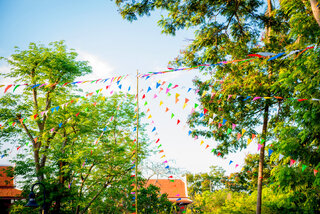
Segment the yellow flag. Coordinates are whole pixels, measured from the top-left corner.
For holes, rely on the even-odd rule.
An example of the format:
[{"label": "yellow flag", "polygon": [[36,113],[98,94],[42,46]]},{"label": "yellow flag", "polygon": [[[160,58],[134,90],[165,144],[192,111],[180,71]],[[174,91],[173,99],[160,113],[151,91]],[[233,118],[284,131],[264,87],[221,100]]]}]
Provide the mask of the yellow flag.
[{"label": "yellow flag", "polygon": [[76,102],[78,102],[80,98],[78,98],[77,97]]},{"label": "yellow flag", "polygon": [[205,142],[202,140],[200,144],[201,145]]},{"label": "yellow flag", "polygon": [[183,108],[184,110],[185,108],[187,104],[188,103],[184,103]]},{"label": "yellow flag", "polygon": [[33,114],[31,117],[30,115],[31,120],[33,120],[33,116],[34,118]]},{"label": "yellow flag", "polygon": [[246,131],[245,129],[242,129],[242,137],[243,135]]},{"label": "yellow flag", "polygon": [[266,99],[270,99],[274,97],[272,97],[263,97]]},{"label": "yellow flag", "polygon": [[163,103],[163,101],[160,101],[160,107]]},{"label": "yellow flag", "polygon": [[164,155],[160,158],[164,158],[166,156]]},{"label": "yellow flag", "polygon": [[249,145],[252,141],[249,137],[248,140],[247,145]]},{"label": "yellow flag", "polygon": [[152,118],[152,117],[151,113],[148,117],[148,119]]},{"label": "yellow flag", "polygon": [[136,118],[136,114],[135,114],[133,118]]},{"label": "yellow flag", "polygon": [[202,95],[203,98],[207,93],[207,91],[204,91]]},{"label": "yellow flag", "polygon": [[176,92],[175,98],[176,96],[176,99],[181,95],[177,93]]},{"label": "yellow flag", "polygon": [[105,101],[105,97],[104,95],[101,99],[104,101]]}]

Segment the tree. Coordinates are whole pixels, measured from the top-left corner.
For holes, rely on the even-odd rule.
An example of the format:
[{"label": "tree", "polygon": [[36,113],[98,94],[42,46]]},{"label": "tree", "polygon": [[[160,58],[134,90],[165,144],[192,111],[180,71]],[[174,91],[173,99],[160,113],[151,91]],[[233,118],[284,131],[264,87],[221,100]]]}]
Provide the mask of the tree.
[{"label": "tree", "polygon": [[225,171],[220,167],[212,166],[210,167],[211,171],[208,173],[201,173],[195,174],[187,173],[186,175],[188,183],[188,192],[192,199],[196,194],[200,194],[206,191],[208,191],[212,192],[216,190],[221,189],[223,186],[223,182],[222,182],[225,177],[224,175]]},{"label": "tree", "polygon": [[[296,89],[281,84],[285,81],[283,77],[291,73],[291,60],[269,61],[262,55],[260,59],[254,58],[238,62],[238,60],[247,58],[248,54],[263,52],[270,52],[279,53],[304,48],[308,45],[319,42],[319,8],[315,8],[315,1],[280,1],[280,4],[272,5],[271,0],[264,2],[259,0],[237,1],[196,1],[192,0],[182,1],[178,0],[172,1],[157,0],[151,1],[129,1],[116,0],[117,4],[123,17],[131,21],[136,20],[138,16],[150,15],[150,11],[157,9],[167,11],[167,17],[163,17],[158,23],[163,29],[163,33],[174,35],[178,29],[196,27],[195,37],[191,44],[170,64],[178,66],[196,66],[204,64],[214,64],[228,60],[237,60],[212,69],[208,68],[204,73],[210,75],[209,81],[196,80],[195,84],[199,89],[200,100],[202,104],[209,112],[205,120],[199,118],[199,113],[195,113],[190,120],[190,125],[194,130],[193,135],[201,135],[215,138],[220,143],[215,153],[225,155],[229,152],[247,147],[244,139],[236,140],[237,134],[242,134],[242,129],[246,130],[246,135],[256,134],[256,127],[262,126],[261,134],[258,136],[262,145],[260,151],[258,178],[257,213],[261,213],[261,201],[263,181],[263,171],[265,147],[265,141],[276,139],[277,135],[272,128],[282,120],[287,120],[292,111],[283,99],[268,99],[268,97],[279,97],[286,98],[296,95]],[[233,124],[240,124],[231,135],[226,135],[228,128]],[[250,97],[267,97],[255,102],[246,102]],[[211,127],[207,127],[208,119],[216,116]],[[219,128],[222,118],[227,120],[226,126]],[[208,130],[196,129],[200,126],[204,126]],[[312,98],[311,94],[305,94],[306,98]],[[210,92],[205,96],[201,96],[205,91]],[[260,36],[263,31],[265,32],[260,41]],[[309,70],[314,75],[316,70]],[[306,60],[300,56],[299,61]]]},{"label": "tree", "polygon": [[[17,82],[21,82],[29,84],[19,94],[8,93],[0,99],[1,106],[0,113],[0,121],[6,121],[0,132],[0,142],[13,145],[21,149],[25,148],[26,152],[20,153],[15,159],[15,174],[23,178],[25,194],[29,193],[30,187],[36,177],[38,181],[45,184],[49,193],[47,201],[51,213],[85,213],[95,201],[105,201],[103,192],[110,188],[119,188],[122,184],[122,179],[131,172],[132,164],[131,159],[136,149],[133,142],[134,138],[132,131],[134,127],[133,119],[135,114],[134,110],[135,104],[133,95],[115,94],[107,98],[101,94],[102,89],[85,94],[73,84],[76,77],[90,73],[91,69],[86,62],[76,60],[77,54],[73,51],[69,52],[63,42],[50,43],[48,47],[31,43],[27,50],[16,49],[16,53],[6,60],[12,67],[11,72],[3,76],[15,78]],[[146,136],[143,134],[144,130],[142,123],[139,155],[140,159],[144,157]],[[41,204],[41,193],[37,198]],[[41,84],[48,83],[47,87]]]}]

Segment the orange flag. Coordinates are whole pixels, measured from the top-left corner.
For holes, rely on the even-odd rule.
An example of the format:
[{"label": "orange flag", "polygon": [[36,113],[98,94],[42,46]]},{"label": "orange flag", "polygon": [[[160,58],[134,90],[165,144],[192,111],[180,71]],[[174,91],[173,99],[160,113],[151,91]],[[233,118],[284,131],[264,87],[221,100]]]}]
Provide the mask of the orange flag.
[{"label": "orange flag", "polygon": [[169,108],[167,106],[165,112],[168,112]]}]

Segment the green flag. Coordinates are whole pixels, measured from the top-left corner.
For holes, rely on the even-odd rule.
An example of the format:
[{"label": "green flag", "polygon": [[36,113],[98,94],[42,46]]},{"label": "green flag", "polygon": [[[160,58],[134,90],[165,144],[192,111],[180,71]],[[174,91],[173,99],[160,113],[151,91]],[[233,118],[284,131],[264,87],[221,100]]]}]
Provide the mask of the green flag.
[{"label": "green flag", "polygon": [[169,83],[168,87],[169,89],[172,85],[172,83]]},{"label": "green flag", "polygon": [[174,116],[174,115],[172,112],[171,116],[171,120]]},{"label": "green flag", "polygon": [[302,164],[302,173],[307,167],[307,165]]},{"label": "green flag", "polygon": [[195,108],[197,108],[199,106],[196,102],[195,104]]},{"label": "green flag", "polygon": [[227,134],[230,134],[232,130],[231,128],[228,128]]}]

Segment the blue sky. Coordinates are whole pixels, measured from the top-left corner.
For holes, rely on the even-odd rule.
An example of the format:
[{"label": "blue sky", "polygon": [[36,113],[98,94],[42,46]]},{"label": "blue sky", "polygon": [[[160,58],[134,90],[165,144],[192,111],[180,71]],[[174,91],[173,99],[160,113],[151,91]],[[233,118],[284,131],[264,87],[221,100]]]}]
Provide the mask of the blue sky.
[{"label": "blue sky", "polygon": [[[13,0],[7,1],[1,0],[0,5],[0,56],[6,57],[12,54],[15,46],[25,49],[30,42],[39,42],[45,44],[55,41],[64,40],[69,48],[74,48],[79,54],[80,59],[88,60],[93,68],[93,74],[82,78],[87,79],[104,78],[126,74],[135,75],[137,68],[141,74],[153,71],[166,70],[167,63],[178,55],[180,50],[184,48],[188,43],[184,40],[193,38],[193,30],[179,31],[175,37],[161,34],[161,28],[157,26],[157,22],[162,12],[155,12],[151,17],[144,17],[132,23],[122,19],[113,1],[97,0],[92,1],[84,0],[57,0],[53,1],[45,0]],[[230,159],[241,165],[245,154],[249,151],[256,150],[256,146],[244,151],[230,155],[226,159],[216,158],[202,146],[187,135],[188,129],[183,127],[184,123],[191,108],[191,104],[184,111],[180,105],[174,105],[174,95],[170,99],[162,96],[164,103],[182,120],[182,126],[177,126],[159,106],[159,102],[152,99],[153,94],[149,95],[151,112],[167,158],[171,161],[169,165],[183,168],[192,172],[208,171],[210,165],[220,165],[228,172],[239,171],[241,167],[236,168],[228,165]],[[145,88],[159,80],[169,81],[180,86],[176,89],[178,93],[194,102],[196,98],[194,94],[187,93],[181,86],[192,87],[192,79],[197,75],[197,71],[186,71],[170,74],[160,75],[156,78],[141,82],[141,88]],[[8,68],[3,62],[0,66],[0,72],[7,72]],[[160,162],[160,155],[152,155],[151,161]],[[206,143],[214,146],[215,142],[211,139],[205,139]],[[134,78],[129,79],[128,84],[134,83]],[[0,79],[2,83],[8,81]],[[0,160],[0,164],[6,161]]]}]

